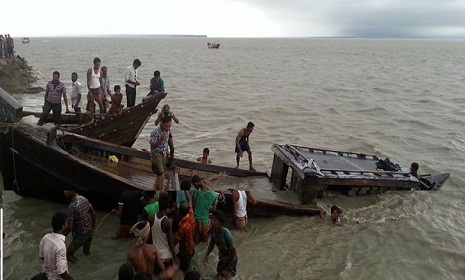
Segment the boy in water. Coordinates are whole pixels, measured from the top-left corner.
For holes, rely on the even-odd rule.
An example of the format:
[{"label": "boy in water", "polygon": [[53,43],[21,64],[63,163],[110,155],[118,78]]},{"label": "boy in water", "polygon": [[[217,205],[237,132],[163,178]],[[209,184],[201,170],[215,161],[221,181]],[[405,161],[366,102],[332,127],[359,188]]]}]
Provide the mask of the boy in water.
[{"label": "boy in water", "polygon": [[340,226],[342,225],[340,218],[341,218],[343,213],[343,209],[335,205],[334,204],[331,208],[331,219],[333,224]]},{"label": "boy in water", "polygon": [[197,159],[197,161],[203,164],[211,164],[212,162],[209,158],[208,160],[209,152],[209,148],[204,148],[203,151],[203,155]]},{"label": "boy in water", "polygon": [[418,174],[419,164],[417,162],[413,162],[412,164],[411,162],[410,171],[411,175],[417,178],[419,178]]},{"label": "boy in water", "polygon": [[123,96],[121,92],[121,88],[119,85],[115,85],[114,88],[114,93],[111,97],[111,107],[108,113],[110,115],[115,116],[121,114],[122,109],[122,105],[121,104]]}]

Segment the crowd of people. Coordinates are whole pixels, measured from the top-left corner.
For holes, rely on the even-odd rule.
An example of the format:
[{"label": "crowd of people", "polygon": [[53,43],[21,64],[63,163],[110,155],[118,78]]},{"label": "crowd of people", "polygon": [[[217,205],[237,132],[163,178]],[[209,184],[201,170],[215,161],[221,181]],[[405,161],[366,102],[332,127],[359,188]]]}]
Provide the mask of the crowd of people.
[{"label": "crowd of people", "polygon": [[14,39],[8,34],[2,35],[4,34],[0,34],[0,60],[9,59],[14,59],[14,52],[15,54],[14,47]]},{"label": "crowd of people", "polygon": [[[105,66],[101,67],[102,60],[96,56],[93,61],[93,66],[88,69],[86,73],[87,97],[87,103],[86,110],[88,115],[90,115],[90,121],[94,121],[98,119],[104,119],[106,115],[115,116],[121,113],[124,105],[122,105],[123,97],[121,90],[121,85],[116,85],[112,88],[110,84],[110,79],[108,75],[108,67]],[[68,104],[67,89],[60,80],[60,72],[54,71],[52,75],[52,80],[47,83],[45,93],[43,111],[40,119],[37,125],[43,125],[48,115],[53,111],[53,123],[58,126],[61,124],[62,104],[62,98],[66,107],[65,112],[70,113]],[[137,75],[137,70],[142,64],[139,59],[135,59],[131,65],[126,68],[124,80],[127,104],[127,108],[135,106],[136,94],[136,89],[140,84]],[[82,102],[83,91],[81,82],[79,82],[77,73],[73,72],[71,76],[72,85],[71,88],[71,106],[78,119],[79,124],[83,124],[83,113],[81,108]],[[150,91],[147,96],[165,92],[163,79],[160,76],[160,71],[156,70],[153,77],[150,82]],[[96,112],[96,103],[99,109],[98,115]]]},{"label": "crowd of people", "polygon": [[[197,176],[181,181],[181,191],[150,191],[130,190],[122,191],[118,200],[118,207],[111,211],[120,218],[120,225],[115,234],[114,239],[135,238],[135,245],[127,252],[127,258],[119,269],[119,279],[172,279],[181,271],[184,275],[184,279],[200,279],[201,271],[192,268],[191,263],[195,255],[195,248],[201,243],[208,244],[207,251],[202,260],[205,267],[209,266],[209,256],[216,246],[219,258],[216,269],[219,279],[229,279],[236,274],[238,258],[231,231],[225,225],[227,218],[225,213],[217,208],[218,202],[224,195],[222,191],[215,191],[211,182],[227,176],[221,173],[209,178],[202,179]],[[67,213],[56,212],[52,219],[53,232],[45,235],[39,243],[39,257],[44,260],[42,272],[31,279],[73,279],[68,270],[68,262],[78,263],[75,253],[82,247],[84,256],[91,255],[91,245],[96,226],[96,214],[90,202],[74,190],[64,190],[64,194],[70,201]],[[250,191],[233,190],[233,222],[237,229],[243,230],[247,229],[247,202],[257,203]],[[72,242],[66,248],[65,237],[72,232]]]}]

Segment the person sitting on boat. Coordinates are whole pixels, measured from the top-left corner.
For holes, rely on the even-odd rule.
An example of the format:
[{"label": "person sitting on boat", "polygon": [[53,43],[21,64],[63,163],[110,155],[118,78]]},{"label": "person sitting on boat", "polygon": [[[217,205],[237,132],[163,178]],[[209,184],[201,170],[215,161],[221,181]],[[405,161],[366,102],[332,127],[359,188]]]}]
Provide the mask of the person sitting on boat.
[{"label": "person sitting on boat", "polygon": [[234,212],[233,218],[233,222],[236,228],[240,230],[246,230],[248,221],[247,214],[247,204],[248,202],[254,205],[258,204],[257,203],[254,197],[250,191],[246,190],[233,190],[232,193],[233,212]]},{"label": "person sitting on boat", "polygon": [[150,93],[148,94],[154,95],[158,93],[163,93],[165,92],[164,81],[160,76],[160,72],[161,71],[157,70],[155,71],[154,72],[154,77],[151,79],[150,84]]},{"label": "person sitting on boat", "polygon": [[252,132],[254,129],[254,123],[250,122],[249,122],[246,127],[241,129],[238,133],[236,137],[235,145],[236,159],[237,164],[236,169],[240,168],[239,167],[240,158],[242,158],[244,150],[248,153],[249,165],[249,170],[251,171],[255,171],[252,164],[252,153],[249,144],[249,137]]},{"label": "person sitting on boat", "polygon": [[203,155],[201,157],[197,158],[197,161],[203,164],[211,164],[212,162],[209,158],[208,160],[209,153],[209,151],[210,153],[209,148],[204,148],[203,151]]},{"label": "person sitting on boat", "polygon": [[413,162],[412,164],[411,162],[410,171],[411,175],[417,178],[419,178],[418,174],[419,164],[417,162]]},{"label": "person sitting on boat", "polygon": [[331,208],[331,217],[332,223],[339,226],[342,225],[341,220],[341,218],[343,214],[343,209],[336,205],[333,205]]},{"label": "person sitting on boat", "polygon": [[122,100],[123,96],[121,92],[121,88],[119,85],[115,85],[114,88],[114,93],[115,94],[111,95],[111,103],[110,101],[111,106],[108,112],[109,115],[115,116],[121,114],[122,110]]}]

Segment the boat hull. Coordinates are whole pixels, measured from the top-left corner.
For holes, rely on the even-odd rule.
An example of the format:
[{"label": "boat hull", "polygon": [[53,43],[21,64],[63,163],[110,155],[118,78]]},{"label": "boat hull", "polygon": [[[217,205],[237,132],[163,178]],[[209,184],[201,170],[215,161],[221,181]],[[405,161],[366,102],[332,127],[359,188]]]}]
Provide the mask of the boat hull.
[{"label": "boat hull", "polygon": [[[66,202],[63,191],[70,188],[87,197],[97,209],[111,209],[116,207],[118,196],[123,190],[153,190],[155,176],[151,170],[150,158],[147,151],[127,147],[71,133],[56,134],[57,130],[53,129],[49,131],[29,125],[23,124],[11,129],[8,133],[2,133],[0,139],[1,143],[0,156],[4,168],[3,173],[4,186],[6,190],[12,190],[23,196],[42,198],[60,202]],[[310,205],[308,206],[257,198],[257,205],[249,205],[250,215],[265,217],[284,215],[314,215],[320,213],[320,208]],[[232,169],[225,167],[208,165],[177,159],[175,171],[191,175],[180,175],[185,176],[208,174],[216,174],[220,172],[230,172],[230,176],[236,175],[241,177],[262,176],[268,178],[266,173]],[[227,194],[228,202],[222,205],[222,209],[232,214],[231,199]],[[111,155],[118,157],[119,163],[112,162],[107,158]],[[170,181],[174,183],[173,170],[164,175],[170,177]]]}]

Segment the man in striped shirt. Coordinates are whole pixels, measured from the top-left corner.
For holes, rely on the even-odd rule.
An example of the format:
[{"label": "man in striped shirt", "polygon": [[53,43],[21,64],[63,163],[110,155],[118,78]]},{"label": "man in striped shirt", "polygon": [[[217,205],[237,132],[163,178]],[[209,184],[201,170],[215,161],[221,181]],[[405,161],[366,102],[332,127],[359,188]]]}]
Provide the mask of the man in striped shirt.
[{"label": "man in striped shirt", "polygon": [[44,124],[47,117],[51,110],[53,113],[53,120],[55,125],[59,126],[61,122],[61,111],[62,110],[61,99],[62,95],[66,106],[66,113],[70,112],[69,111],[68,104],[66,93],[66,89],[63,83],[61,83],[59,79],[61,74],[56,70],[53,74],[53,80],[48,82],[46,87],[45,98],[44,102],[43,111],[38,123],[40,126]]}]

